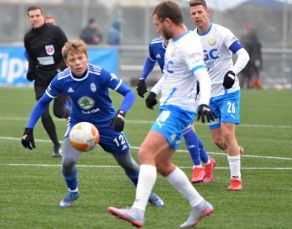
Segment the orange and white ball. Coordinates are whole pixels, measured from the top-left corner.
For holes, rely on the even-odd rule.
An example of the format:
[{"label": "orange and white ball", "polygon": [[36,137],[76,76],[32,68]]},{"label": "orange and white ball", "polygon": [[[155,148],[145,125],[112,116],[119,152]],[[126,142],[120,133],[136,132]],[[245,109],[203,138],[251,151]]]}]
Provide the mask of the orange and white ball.
[{"label": "orange and white ball", "polygon": [[94,125],[88,122],[81,122],[74,125],[70,132],[69,139],[72,146],[79,151],[84,152],[90,151],[95,148],[95,147],[99,142],[99,138],[100,138],[98,130]]}]

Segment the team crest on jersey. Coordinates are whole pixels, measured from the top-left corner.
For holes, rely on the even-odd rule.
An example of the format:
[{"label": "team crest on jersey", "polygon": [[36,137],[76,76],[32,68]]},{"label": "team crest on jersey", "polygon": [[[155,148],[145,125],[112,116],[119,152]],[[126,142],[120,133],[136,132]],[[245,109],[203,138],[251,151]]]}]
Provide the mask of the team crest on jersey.
[{"label": "team crest on jersey", "polygon": [[91,83],[90,86],[90,88],[92,92],[96,92],[97,89],[95,83]]},{"label": "team crest on jersey", "polygon": [[95,100],[90,97],[86,96],[82,96],[84,97],[81,97],[78,101],[79,106],[84,110],[88,110],[92,108],[95,104]]},{"label": "team crest on jersey", "polygon": [[53,55],[55,52],[54,46],[52,45],[46,45],[45,48],[47,54],[49,55]]},{"label": "team crest on jersey", "polygon": [[208,42],[210,46],[214,46],[216,43],[216,39],[212,37],[213,38],[210,38]]}]

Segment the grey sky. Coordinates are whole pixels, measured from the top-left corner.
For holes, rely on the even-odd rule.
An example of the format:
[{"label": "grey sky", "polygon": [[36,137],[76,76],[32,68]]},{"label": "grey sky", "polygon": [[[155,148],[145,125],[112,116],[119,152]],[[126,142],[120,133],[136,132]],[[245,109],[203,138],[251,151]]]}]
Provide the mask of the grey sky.
[{"label": "grey sky", "polygon": [[[244,2],[249,1],[247,0],[206,0],[207,3],[209,7],[214,8],[221,10],[225,10],[236,6]],[[280,1],[290,3],[292,3],[292,0],[277,0]],[[184,1],[189,1],[187,0],[186,0]]]}]

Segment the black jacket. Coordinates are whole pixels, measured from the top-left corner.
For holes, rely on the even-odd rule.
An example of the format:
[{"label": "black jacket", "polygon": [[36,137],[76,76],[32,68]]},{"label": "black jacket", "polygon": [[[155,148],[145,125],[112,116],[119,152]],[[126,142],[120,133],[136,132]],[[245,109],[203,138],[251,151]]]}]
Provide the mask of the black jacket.
[{"label": "black jacket", "polygon": [[29,63],[29,68],[27,74],[28,80],[35,80],[35,85],[39,85],[48,86],[51,81],[56,74],[58,70],[63,70],[66,66],[61,53],[62,48],[67,41],[67,38],[61,28],[55,25],[45,24],[41,27],[36,29],[32,29],[25,35],[24,40],[24,44]]}]

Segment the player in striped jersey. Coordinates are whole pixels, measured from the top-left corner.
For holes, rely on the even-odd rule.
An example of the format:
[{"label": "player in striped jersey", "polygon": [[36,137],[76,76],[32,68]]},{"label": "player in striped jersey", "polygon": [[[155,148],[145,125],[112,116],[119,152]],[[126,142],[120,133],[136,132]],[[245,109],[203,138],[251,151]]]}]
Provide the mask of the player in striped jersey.
[{"label": "player in striped jersey", "polygon": [[[190,16],[196,27],[195,32],[200,40],[204,50],[204,60],[208,70],[212,83],[210,107],[216,115],[216,120],[209,125],[214,143],[221,149],[226,151],[230,169],[231,177],[231,182],[227,190],[242,190],[242,185],[240,167],[240,159],[243,148],[239,146],[235,134],[235,127],[239,124],[240,108],[240,89],[238,79],[236,75],[244,68],[249,60],[248,54],[231,31],[223,26],[212,23],[209,18],[210,12],[205,0],[190,0]],[[237,57],[237,61],[233,64],[232,56],[234,53]]]},{"label": "player in striped jersey", "polygon": [[[139,167],[132,157],[130,150],[130,146],[123,132],[126,113],[131,107],[135,100],[135,95],[131,90],[120,78],[100,67],[88,63],[87,45],[81,40],[73,40],[66,43],[62,50],[62,54],[68,67],[54,78],[43,95],[34,108],[31,115],[22,138],[22,143],[24,147],[31,149],[35,148],[33,133],[33,129],[36,123],[48,105],[58,94],[63,93],[69,96],[72,102],[72,108],[69,119],[68,128],[64,138],[63,148],[62,169],[63,176],[69,191],[65,197],[60,202],[60,207],[70,207],[79,197],[79,189],[77,179],[77,168],[76,164],[81,152],[73,148],[69,141],[69,134],[72,127],[77,123],[84,121],[94,124],[97,128],[100,134],[100,138],[99,145],[107,152],[111,153],[119,165],[124,169],[127,176],[136,186],[138,181]],[[124,96],[122,103],[116,112],[113,106],[109,95],[109,88]],[[148,199],[150,203],[156,206],[164,206],[163,202],[156,194],[152,193]]]},{"label": "player in striped jersey", "polygon": [[[202,142],[195,132],[191,123],[183,132],[185,143],[191,157],[193,165],[193,171],[191,180],[193,183],[197,183],[201,182],[208,183],[212,182],[213,178],[213,173],[216,163],[215,159],[209,156],[206,151],[204,147]],[[153,69],[157,61],[162,73],[163,72],[165,51],[168,41],[161,36],[152,40],[149,45],[149,53],[147,58],[146,58],[142,72],[136,88],[139,96],[143,98],[145,93],[147,92],[146,82],[145,82],[148,76]],[[153,110],[153,105],[155,105],[157,101],[156,98],[160,91],[159,89],[155,91],[154,87],[150,93],[146,100],[146,106]],[[201,161],[206,165],[203,168]]]}]

